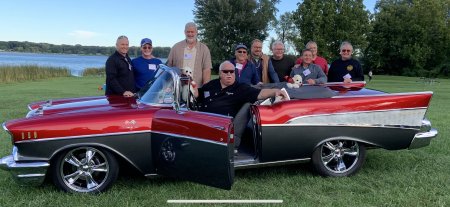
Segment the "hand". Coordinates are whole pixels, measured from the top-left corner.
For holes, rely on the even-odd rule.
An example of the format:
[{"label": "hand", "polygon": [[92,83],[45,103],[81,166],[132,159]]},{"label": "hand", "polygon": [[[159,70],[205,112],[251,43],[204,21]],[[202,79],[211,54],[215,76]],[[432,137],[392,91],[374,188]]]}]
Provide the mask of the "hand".
[{"label": "hand", "polygon": [[316,84],[316,81],[313,79],[307,79],[308,84],[312,85]]},{"label": "hand", "polygon": [[123,94],[124,97],[133,97],[134,95],[135,94],[129,91],[125,91]]},{"label": "hand", "polygon": [[349,78],[346,79],[345,78],[343,82],[346,83],[351,83],[353,81]]},{"label": "hand", "polygon": [[287,100],[288,95],[287,95],[285,90],[280,90],[276,91],[276,92],[275,96],[277,97],[281,97],[281,100]]},{"label": "hand", "polygon": [[300,64],[295,64],[292,69],[297,68],[301,67],[300,66]]}]

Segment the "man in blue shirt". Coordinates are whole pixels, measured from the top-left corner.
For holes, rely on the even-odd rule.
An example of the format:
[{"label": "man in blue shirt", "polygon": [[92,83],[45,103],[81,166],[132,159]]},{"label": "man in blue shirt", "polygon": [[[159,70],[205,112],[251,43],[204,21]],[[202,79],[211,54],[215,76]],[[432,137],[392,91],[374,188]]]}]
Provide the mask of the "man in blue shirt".
[{"label": "man in blue shirt", "polygon": [[244,44],[239,43],[235,48],[235,58],[231,59],[230,62],[235,66],[236,72],[236,81],[240,83],[243,83],[251,85],[256,85],[261,82],[255,66],[251,61],[248,61],[247,48]]},{"label": "man in blue shirt", "polygon": [[132,60],[132,64],[134,68],[133,73],[134,71],[135,85],[137,90],[139,90],[150,80],[154,78],[157,69],[162,62],[160,59],[155,58],[152,54],[152,42],[149,38],[145,38],[141,40],[141,50],[142,56],[136,58]]}]

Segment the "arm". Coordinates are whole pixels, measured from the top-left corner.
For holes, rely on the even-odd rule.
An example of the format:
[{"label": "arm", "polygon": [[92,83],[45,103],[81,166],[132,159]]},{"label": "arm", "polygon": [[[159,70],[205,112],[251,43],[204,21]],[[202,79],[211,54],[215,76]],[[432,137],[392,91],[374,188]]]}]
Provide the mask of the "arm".
[{"label": "arm", "polygon": [[275,71],[271,60],[269,58],[268,65],[268,70],[270,78],[272,81],[272,82],[276,83],[280,82],[279,77],[278,79],[278,75]]},{"label": "arm", "polygon": [[206,68],[202,70],[202,72],[203,84],[204,84],[208,83],[211,79],[211,70],[210,68]]},{"label": "arm", "polygon": [[111,88],[112,91],[116,94],[124,94],[124,92],[126,92],[119,83],[117,79],[118,74],[118,70],[116,62],[114,58],[109,58],[106,63],[105,67],[106,73],[106,77],[107,87]]},{"label": "arm", "polygon": [[364,81],[364,76],[362,68],[360,64],[357,60],[355,60],[355,64],[354,65],[356,70],[355,71],[354,77],[352,77],[353,81]]},{"label": "arm", "polygon": [[174,50],[175,44],[171,49],[169,53],[169,54],[166,64],[167,66],[172,67],[174,66],[174,59],[175,53],[174,55],[175,51]]},{"label": "arm", "polygon": [[261,100],[266,99],[270,97],[282,96],[282,100],[286,99],[287,98],[287,94],[285,94],[285,92],[279,89],[262,89],[258,95],[258,100]]},{"label": "arm", "polygon": [[322,84],[327,82],[327,77],[321,68],[318,66],[316,69],[317,73],[318,71],[317,78],[316,80],[315,78],[315,84]]}]

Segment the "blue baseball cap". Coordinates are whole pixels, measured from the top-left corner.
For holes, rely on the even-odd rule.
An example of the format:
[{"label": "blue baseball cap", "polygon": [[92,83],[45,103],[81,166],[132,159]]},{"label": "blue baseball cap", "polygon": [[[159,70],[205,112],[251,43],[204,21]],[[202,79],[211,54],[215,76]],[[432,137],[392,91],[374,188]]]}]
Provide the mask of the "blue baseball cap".
[{"label": "blue baseball cap", "polygon": [[152,43],[151,39],[147,38],[145,38],[141,40],[141,47],[145,45],[145,44],[149,44],[152,45]]},{"label": "blue baseball cap", "polygon": [[243,49],[242,48],[247,50],[247,47],[242,43],[238,43],[235,48],[235,51],[239,49]]}]

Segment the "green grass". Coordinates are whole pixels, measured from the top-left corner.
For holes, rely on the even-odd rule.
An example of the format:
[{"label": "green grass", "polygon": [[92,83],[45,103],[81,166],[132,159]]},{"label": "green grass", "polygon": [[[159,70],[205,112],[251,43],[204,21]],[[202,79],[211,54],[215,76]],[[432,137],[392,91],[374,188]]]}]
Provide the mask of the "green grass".
[{"label": "green grass", "polygon": [[42,79],[46,79],[50,77],[67,77],[71,75],[69,69],[62,67],[45,67],[34,65],[26,65],[16,66],[6,65],[4,66],[0,66],[0,83],[10,83],[15,82],[32,81]]},{"label": "green grass", "polygon": [[104,67],[100,68],[86,68],[83,72],[82,76],[97,76],[104,77],[106,76],[106,72]]},{"label": "green grass", "polygon": [[[416,82],[417,78],[380,76],[376,76],[366,87],[391,92],[434,91],[434,96],[427,116],[432,122],[433,126],[439,130],[439,136],[427,147],[414,150],[388,151],[380,149],[369,150],[366,161],[361,171],[356,176],[345,178],[322,178],[312,171],[309,164],[305,164],[236,171],[235,182],[231,191],[221,190],[193,183],[163,177],[154,179],[121,175],[118,180],[108,192],[97,196],[68,194],[58,191],[50,182],[38,187],[26,187],[17,185],[8,172],[0,171],[0,206],[188,206],[186,205],[166,204],[167,199],[283,199],[283,205],[272,204],[264,206],[450,206],[450,128],[448,122],[450,118],[450,80],[442,80],[438,83],[432,84]],[[0,122],[10,119],[24,117],[27,111],[26,106],[29,102],[57,98],[104,94],[96,89],[105,82],[103,77],[66,77],[20,83],[0,84]],[[11,146],[9,136],[4,132],[0,132],[0,156],[10,154]],[[238,205],[242,206],[261,206],[259,205]]]}]

